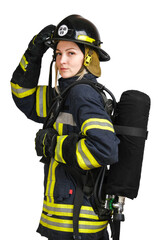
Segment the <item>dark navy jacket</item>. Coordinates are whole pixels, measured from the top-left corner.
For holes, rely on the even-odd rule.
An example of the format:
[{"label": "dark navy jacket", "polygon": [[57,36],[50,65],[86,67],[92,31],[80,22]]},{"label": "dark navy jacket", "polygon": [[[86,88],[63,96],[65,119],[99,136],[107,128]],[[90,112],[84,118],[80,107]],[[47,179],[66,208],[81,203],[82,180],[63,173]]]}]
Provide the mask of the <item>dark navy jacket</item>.
[{"label": "dark navy jacket", "polygon": [[[64,167],[68,162],[70,157],[73,166],[74,164],[83,171],[89,170],[112,164],[118,161],[118,145],[119,141],[116,136],[110,118],[104,109],[104,106],[102,96],[94,89],[90,86],[85,84],[74,86],[70,91],[63,108],[53,126],[54,129],[58,131],[57,143],[54,156],[51,158],[50,165],[45,164],[45,192],[43,209],[39,226],[37,231],[42,235],[48,237],[53,237],[53,239],[71,239],[73,231],[73,205],[75,190],[75,183],[74,181]],[[47,86],[38,86],[30,88],[26,88],[13,78],[11,83],[13,98],[18,108],[29,118],[36,122],[43,123],[47,115]],[[107,225],[107,221],[100,221],[93,209],[89,200],[85,196],[80,214],[79,230],[82,235],[82,240],[99,239],[103,234],[103,232]],[[69,85],[75,81],[77,77],[66,79],[61,78],[59,81],[59,88],[62,91]],[[97,81],[95,77],[91,74],[88,74],[84,77],[93,81]],[[84,137],[75,141],[74,134],[79,134],[80,132]]]}]

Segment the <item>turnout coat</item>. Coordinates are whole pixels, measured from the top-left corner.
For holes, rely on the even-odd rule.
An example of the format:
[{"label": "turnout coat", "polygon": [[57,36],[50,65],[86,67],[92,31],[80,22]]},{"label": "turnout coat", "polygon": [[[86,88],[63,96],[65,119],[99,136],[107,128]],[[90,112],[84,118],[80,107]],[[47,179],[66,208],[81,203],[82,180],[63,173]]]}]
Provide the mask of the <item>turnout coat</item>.
[{"label": "turnout coat", "polygon": [[[76,183],[64,166],[69,162],[72,162],[72,166],[79,168],[83,173],[88,170],[112,164],[118,161],[118,145],[119,141],[116,135],[110,118],[104,109],[102,96],[94,89],[91,86],[84,84],[73,86],[68,95],[64,105],[55,122],[52,127],[58,132],[56,148],[54,154],[49,163],[44,165],[45,175],[44,188],[45,186],[43,208],[39,226],[37,231],[43,236],[50,238],[62,240],[67,240],[72,239],[73,231],[73,205],[75,194]],[[11,84],[13,98],[18,108],[30,119],[43,124],[48,112],[47,103],[47,86],[38,86],[31,82],[19,81],[14,73]],[[83,201],[80,213],[79,224],[79,231],[83,240],[96,240],[103,236],[108,222],[100,220],[94,211],[91,204],[90,200],[85,195]],[[79,78],[75,76],[67,79],[59,78],[59,89],[62,91]],[[97,81],[95,77],[91,74],[86,74],[85,78],[93,81]],[[80,139],[74,137],[80,133],[84,136]],[[55,91],[53,88],[53,96]]]}]

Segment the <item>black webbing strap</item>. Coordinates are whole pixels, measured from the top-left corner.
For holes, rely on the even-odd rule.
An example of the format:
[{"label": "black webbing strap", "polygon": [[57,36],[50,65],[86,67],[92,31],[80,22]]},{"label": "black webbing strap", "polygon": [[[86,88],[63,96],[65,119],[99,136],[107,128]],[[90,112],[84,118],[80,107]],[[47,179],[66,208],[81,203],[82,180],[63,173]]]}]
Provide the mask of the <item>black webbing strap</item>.
[{"label": "black webbing strap", "polygon": [[70,173],[70,177],[76,182],[76,190],[74,200],[73,206],[74,204],[73,211],[73,239],[76,240],[81,240],[81,237],[79,233],[79,218],[81,207],[83,203],[83,199],[84,195],[83,189],[85,185],[87,177],[86,173],[84,176],[80,171],[80,170],[75,167],[69,166],[68,166],[64,164],[63,167],[65,168],[66,172]]},{"label": "black webbing strap", "polygon": [[119,134],[121,135],[125,135],[138,137],[142,137],[146,139],[147,139],[147,137],[148,133],[146,129],[142,128],[133,127],[125,126],[114,125],[114,128],[117,135]]},{"label": "black webbing strap", "polygon": [[84,195],[82,190],[77,184],[76,189],[75,197],[74,201],[73,216],[73,239],[76,240],[81,240],[81,236],[79,234],[79,217],[81,208],[83,201],[83,197]]}]

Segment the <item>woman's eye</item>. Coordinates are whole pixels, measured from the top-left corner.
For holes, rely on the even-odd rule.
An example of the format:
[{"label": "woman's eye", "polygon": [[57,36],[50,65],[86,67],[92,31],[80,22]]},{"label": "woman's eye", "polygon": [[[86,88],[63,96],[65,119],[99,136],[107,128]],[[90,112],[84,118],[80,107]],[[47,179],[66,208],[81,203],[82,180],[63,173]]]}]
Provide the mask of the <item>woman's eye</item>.
[{"label": "woman's eye", "polygon": [[60,56],[62,54],[60,52],[56,52],[56,56]]},{"label": "woman's eye", "polygon": [[69,52],[69,55],[74,55],[76,53],[72,52]]}]

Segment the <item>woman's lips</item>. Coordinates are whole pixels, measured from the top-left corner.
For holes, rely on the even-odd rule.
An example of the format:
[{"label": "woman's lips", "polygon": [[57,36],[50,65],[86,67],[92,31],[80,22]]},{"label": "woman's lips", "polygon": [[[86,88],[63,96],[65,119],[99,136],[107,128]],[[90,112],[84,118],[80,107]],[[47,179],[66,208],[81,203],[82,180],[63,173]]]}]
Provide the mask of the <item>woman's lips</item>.
[{"label": "woman's lips", "polygon": [[61,71],[67,71],[69,69],[67,68],[60,68]]}]

